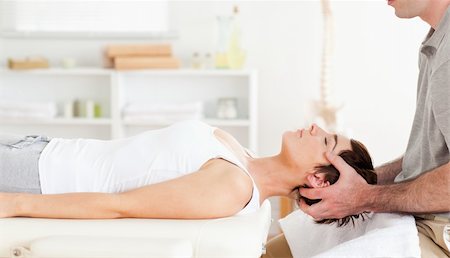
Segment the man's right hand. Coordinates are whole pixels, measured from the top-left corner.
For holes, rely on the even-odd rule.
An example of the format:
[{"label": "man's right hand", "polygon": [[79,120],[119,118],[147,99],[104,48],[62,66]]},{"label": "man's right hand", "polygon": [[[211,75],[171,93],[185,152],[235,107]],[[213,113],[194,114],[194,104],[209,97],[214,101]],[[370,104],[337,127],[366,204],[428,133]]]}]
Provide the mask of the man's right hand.
[{"label": "man's right hand", "polygon": [[377,184],[393,184],[396,177],[401,171],[402,169],[403,155],[402,157],[382,165],[374,169],[377,175]]},{"label": "man's right hand", "polygon": [[16,201],[17,194],[13,193],[0,193],[0,218],[6,218],[15,216],[16,205]]}]

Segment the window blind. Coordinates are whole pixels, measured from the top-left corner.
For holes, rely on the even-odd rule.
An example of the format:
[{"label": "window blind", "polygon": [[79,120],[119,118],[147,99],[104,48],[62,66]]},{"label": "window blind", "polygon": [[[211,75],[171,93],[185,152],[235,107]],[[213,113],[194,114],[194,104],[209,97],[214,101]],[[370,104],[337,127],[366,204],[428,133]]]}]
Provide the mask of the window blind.
[{"label": "window blind", "polygon": [[42,32],[47,33],[52,32],[75,33],[146,33],[161,33],[169,31],[168,20],[168,4],[167,0],[55,0],[0,0],[0,30],[3,32]]}]

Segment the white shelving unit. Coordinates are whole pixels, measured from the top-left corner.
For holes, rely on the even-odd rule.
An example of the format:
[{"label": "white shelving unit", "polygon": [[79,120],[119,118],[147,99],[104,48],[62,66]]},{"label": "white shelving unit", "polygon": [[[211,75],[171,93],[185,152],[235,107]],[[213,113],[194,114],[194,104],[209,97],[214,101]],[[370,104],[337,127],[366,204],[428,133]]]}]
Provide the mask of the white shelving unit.
[{"label": "white shelving unit", "polygon": [[[146,130],[160,128],[168,125],[172,122],[151,122],[143,120],[131,120],[122,118],[122,110],[127,103],[143,102],[150,103],[178,103],[200,101],[204,103],[204,121],[210,125],[219,127],[233,134],[240,142],[253,151],[257,152],[257,72],[253,70],[156,70],[120,71],[98,68],[80,68],[68,69],[53,68],[46,69],[23,71],[13,71],[6,69],[0,69],[0,100],[37,101],[55,101],[58,106],[58,116],[52,119],[22,119],[0,118],[0,133],[29,134],[45,134],[53,137],[114,139],[133,135]],[[63,104],[76,99],[81,100],[93,100],[102,106],[102,117],[93,119],[81,118],[63,118]],[[234,119],[218,119],[216,116],[217,100],[224,97],[237,98],[238,108],[238,117]]]}]

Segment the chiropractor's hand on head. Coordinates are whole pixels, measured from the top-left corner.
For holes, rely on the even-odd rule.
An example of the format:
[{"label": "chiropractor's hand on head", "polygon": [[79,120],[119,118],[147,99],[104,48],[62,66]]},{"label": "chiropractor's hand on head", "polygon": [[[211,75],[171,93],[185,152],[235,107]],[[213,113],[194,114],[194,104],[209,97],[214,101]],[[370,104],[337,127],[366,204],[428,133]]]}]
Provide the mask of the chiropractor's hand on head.
[{"label": "chiropractor's hand on head", "polygon": [[335,218],[339,219],[351,215],[361,213],[365,211],[365,204],[366,196],[364,196],[364,190],[366,190],[369,185],[358,173],[339,156],[329,152],[325,154],[330,163],[340,171],[340,176],[337,182],[330,186],[322,188],[302,188],[299,190],[299,194],[304,197],[310,199],[321,199],[321,201],[310,206],[306,204],[304,200],[299,198],[297,202],[301,210],[318,220],[322,219]]}]

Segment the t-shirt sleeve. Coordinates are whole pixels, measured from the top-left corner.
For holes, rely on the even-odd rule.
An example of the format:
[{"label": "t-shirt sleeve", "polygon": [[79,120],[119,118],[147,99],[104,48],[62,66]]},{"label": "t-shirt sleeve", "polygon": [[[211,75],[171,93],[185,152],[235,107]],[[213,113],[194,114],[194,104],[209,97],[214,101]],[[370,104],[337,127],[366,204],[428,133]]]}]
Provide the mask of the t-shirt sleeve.
[{"label": "t-shirt sleeve", "polygon": [[433,73],[430,86],[433,87],[432,94],[432,106],[436,121],[437,125],[445,140],[447,146],[450,150],[450,60],[447,60],[446,62],[439,66],[439,68]]}]

